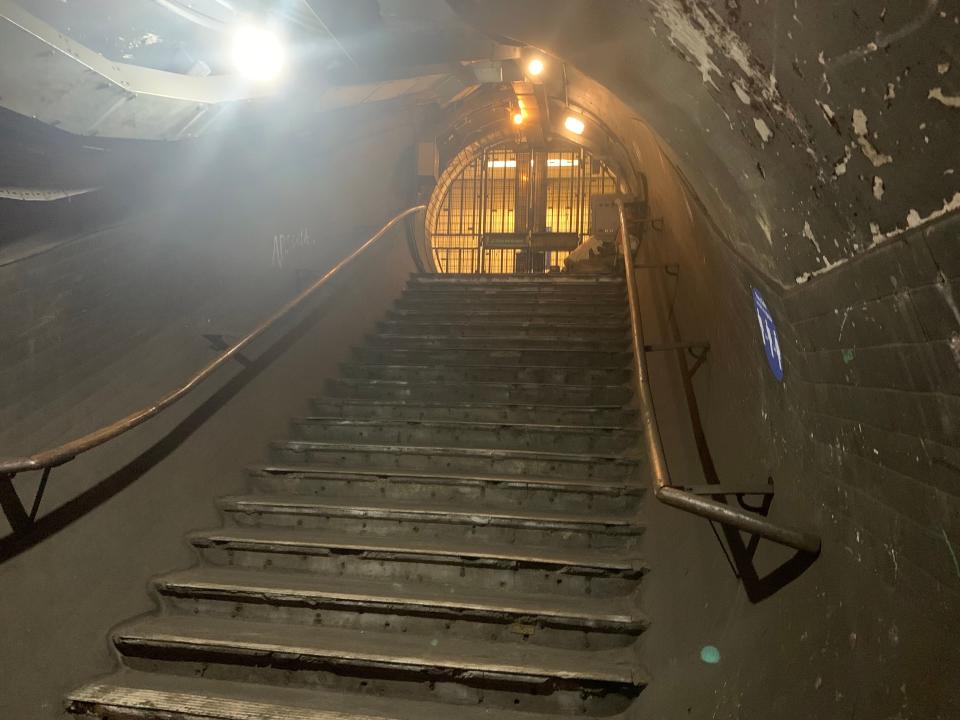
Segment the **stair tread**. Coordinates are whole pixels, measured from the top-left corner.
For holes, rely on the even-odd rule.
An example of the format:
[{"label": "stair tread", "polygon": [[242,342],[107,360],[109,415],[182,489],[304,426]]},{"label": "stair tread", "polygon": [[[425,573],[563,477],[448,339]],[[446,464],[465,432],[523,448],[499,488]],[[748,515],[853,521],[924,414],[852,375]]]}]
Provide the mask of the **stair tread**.
[{"label": "stair tread", "polygon": [[[527,342],[531,340],[530,336],[514,334],[494,335],[441,335],[419,332],[406,333],[402,332],[380,332],[372,334],[372,337],[386,340],[414,340],[419,342],[440,341],[496,341]],[[540,336],[534,339],[545,342],[549,341],[564,347],[558,349],[568,350],[570,342],[582,344],[587,342],[595,344],[603,343],[608,344],[619,343],[626,346],[626,332],[623,338],[618,337],[593,337],[562,335],[546,335]]]},{"label": "stair tread", "polygon": [[628,685],[643,684],[643,676],[637,669],[637,660],[630,647],[611,650],[575,650],[456,638],[432,638],[428,635],[371,632],[331,627],[257,622],[208,617],[179,615],[175,616],[154,616],[138,620],[115,631],[114,640],[126,645],[174,646],[242,652],[245,656],[278,654],[331,661],[339,665],[354,664],[462,672],[479,672]]},{"label": "stair tread", "polygon": [[639,493],[644,491],[644,487],[636,483],[621,483],[590,478],[574,479],[560,477],[514,476],[468,473],[432,473],[416,471],[400,471],[392,472],[388,470],[354,468],[348,469],[327,467],[320,465],[294,465],[272,464],[252,468],[252,472],[261,472],[269,474],[318,475],[324,476],[378,478],[401,480],[449,482],[458,483],[497,483],[538,487],[564,487],[583,488],[595,491],[607,491],[627,493]]},{"label": "stair tread", "polygon": [[158,713],[164,713],[163,717],[203,720],[418,720],[456,716],[460,720],[543,720],[545,715],[499,708],[412,700],[394,697],[383,697],[370,694],[338,693],[315,688],[281,687],[125,670],[91,683],[69,694],[69,698],[76,703],[133,712],[135,717],[156,717]]},{"label": "stair tread", "polygon": [[493,458],[506,457],[591,462],[595,461],[619,463],[637,463],[641,458],[633,455],[617,453],[566,453],[551,451],[515,449],[412,445],[389,443],[331,442],[324,442],[301,440],[287,440],[276,443],[275,447],[340,450],[366,452],[370,451],[403,454],[455,455]]},{"label": "stair tread", "polygon": [[221,507],[240,511],[255,512],[259,508],[270,508],[274,511],[291,510],[312,510],[320,514],[325,510],[351,511],[358,515],[394,515],[417,516],[424,518],[446,518],[479,524],[492,520],[528,521],[532,523],[553,523],[573,526],[580,525],[598,525],[624,527],[641,527],[635,514],[625,513],[616,514],[608,513],[602,514],[591,511],[574,513],[531,511],[520,508],[514,511],[479,508],[469,511],[463,510],[463,503],[444,503],[419,500],[409,502],[371,498],[359,503],[354,499],[338,500],[332,497],[314,498],[295,495],[267,494],[245,494],[220,498]]},{"label": "stair tread", "polygon": [[385,425],[396,426],[477,429],[485,429],[489,430],[504,429],[566,433],[571,432],[590,432],[599,434],[617,432],[638,432],[638,429],[625,426],[577,425],[564,424],[520,423],[505,421],[498,422],[453,420],[385,419],[361,419],[343,418],[336,416],[305,416],[294,420],[295,423],[309,423],[364,427]]},{"label": "stair tread", "polygon": [[189,537],[195,543],[269,546],[278,549],[337,549],[342,551],[421,556],[471,558],[478,560],[501,561],[543,565],[568,566],[614,571],[640,571],[644,566],[637,554],[619,555],[608,549],[566,548],[561,546],[539,547],[529,545],[519,546],[477,541],[471,542],[446,539],[441,541],[421,540],[408,537],[394,536],[386,538],[373,536],[351,536],[340,532],[264,527],[245,527],[241,528],[221,528],[191,533]]},{"label": "stair tread", "polygon": [[547,365],[479,363],[426,363],[422,362],[412,363],[389,362],[385,363],[373,362],[346,362],[343,367],[416,369],[491,369],[520,371],[533,369],[539,371],[559,370],[576,372],[591,371],[625,372],[630,369],[622,365],[604,366],[600,365],[580,366]]},{"label": "stair tread", "polygon": [[313,397],[313,402],[322,403],[349,404],[376,406],[402,406],[436,408],[515,408],[527,410],[572,411],[587,413],[615,410],[623,410],[627,412],[636,412],[635,408],[622,404],[597,404],[580,406],[556,404],[479,401],[466,401],[434,402],[416,399],[408,400],[390,400],[355,398],[343,398],[322,395]]},{"label": "stair tread", "polygon": [[632,598],[628,596],[604,598],[585,596],[569,597],[557,594],[486,592],[480,589],[416,582],[387,581],[343,576],[328,576],[318,577],[303,572],[279,572],[203,566],[162,576],[154,583],[162,590],[178,590],[182,592],[229,591],[236,595],[255,596],[269,599],[282,598],[305,601],[332,600],[349,601],[370,606],[413,606],[423,609],[558,619],[594,624],[598,623],[633,626],[646,625],[646,618],[632,607]]},{"label": "stair tread", "polygon": [[[389,380],[362,378],[347,378],[341,377],[336,379],[341,382],[385,385],[412,386],[428,385],[432,387],[445,386],[465,387],[480,386],[489,388],[498,387],[529,387],[560,390],[564,388],[585,391],[596,391],[606,389],[627,391],[627,383],[613,385],[560,383],[510,382],[460,381],[455,382],[414,380]],[[594,404],[584,407],[596,407]]]}]

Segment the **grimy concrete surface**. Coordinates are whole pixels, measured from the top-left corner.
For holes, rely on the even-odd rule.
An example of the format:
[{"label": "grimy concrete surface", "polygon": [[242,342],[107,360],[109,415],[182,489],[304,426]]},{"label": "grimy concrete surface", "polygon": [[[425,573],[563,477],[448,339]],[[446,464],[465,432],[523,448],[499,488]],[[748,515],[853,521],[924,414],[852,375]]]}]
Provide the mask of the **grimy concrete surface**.
[{"label": "grimy concrete surface", "polygon": [[[0,267],[4,343],[0,355],[0,455],[15,455],[48,447],[120,417],[175,387],[216,355],[208,333],[235,340],[354,248],[407,203],[403,185],[395,182],[412,136],[402,114],[386,123],[384,116],[356,118],[333,148],[328,137],[294,145],[267,140],[181,165],[155,207],[115,227]],[[398,227],[334,281],[311,305],[259,340],[240,362],[222,368],[206,385],[164,414],[114,442],[52,472],[36,532],[20,543],[8,536],[0,541],[0,638],[0,716],[7,718],[61,718],[63,693],[115,666],[107,635],[112,625],[154,608],[146,589],[148,577],[195,562],[183,536],[190,530],[220,525],[213,499],[244,488],[244,467],[264,459],[268,442],[285,436],[288,418],[305,413],[308,400],[393,301],[413,267],[402,228]],[[13,482],[28,508],[39,478],[25,473]],[[367,169],[361,175],[351,169],[357,161]]]},{"label": "grimy concrete surface", "polygon": [[[568,62],[570,102],[589,108],[620,136],[649,182],[653,215],[664,217],[664,233],[649,233],[644,252],[681,265],[679,284],[665,286],[684,337],[710,340],[712,354],[694,381],[707,438],[720,479],[775,479],[772,517],[822,532],[823,555],[793,579],[743,582],[736,578],[707,522],[651,504],[647,548],[652,570],[645,582],[643,607],[653,620],[643,648],[653,682],[641,696],[646,718],[954,718],[960,716],[956,608],[960,606],[960,491],[957,282],[960,277],[956,213],[957,61],[954,46],[960,11],[955,2],[850,3],[622,1],[458,2],[451,4],[480,27],[534,44]],[[35,717],[40,702],[53,717],[59,691],[93,667],[108,665],[105,634],[109,623],[151,606],[141,590],[146,576],[190,560],[180,540],[183,530],[212,520],[212,505],[193,495],[199,487],[166,472],[166,460],[155,469],[155,483],[135,482],[89,516],[2,566],[4,628],[16,633],[3,673],[7,715]],[[59,406],[27,403],[55,375],[82,389],[69,370],[97,357],[92,349],[62,359],[53,376],[43,364],[25,368],[34,385],[8,374],[2,428],[25,428],[24,440],[46,440],[117,407],[58,392]],[[654,388],[674,475],[699,479],[700,467],[669,355],[653,358]],[[14,297],[21,279],[15,276],[2,316],[40,329],[33,347],[60,346],[72,326],[47,309],[61,295],[36,293],[28,303]],[[762,291],[778,323],[785,360],[784,382],[773,379],[762,353],[750,290]],[[194,456],[205,467],[258,453],[261,442],[238,443],[228,422]],[[148,395],[167,381],[120,375],[111,367],[89,382],[118,396]],[[192,368],[201,348],[147,331],[157,342],[142,351]],[[290,408],[266,409],[285,385],[265,382],[263,394],[249,401],[252,414],[268,412],[277,424]],[[762,543],[752,564],[762,578],[788,558]],[[210,498],[237,484],[219,473],[196,472]],[[117,463],[91,461],[83,472],[102,478]],[[225,265],[222,283],[258,277]],[[299,198],[330,196],[293,181]],[[353,181],[394,178],[359,168]],[[66,428],[49,418],[76,407]],[[720,653],[716,664],[700,658],[707,645]],[[667,332],[662,322],[649,320],[652,338]],[[136,434],[118,454],[144,446]],[[297,235],[299,222],[270,232]],[[330,209],[351,208],[337,195]],[[17,362],[36,363],[33,349]],[[131,498],[131,512],[113,513]],[[647,318],[658,317],[647,296]],[[237,224],[256,222],[255,210]],[[53,495],[51,508],[70,498]]]},{"label": "grimy concrete surface", "polygon": [[[255,358],[252,370],[234,369],[213,381],[214,392],[200,390],[200,398],[186,401],[125,445],[130,463],[118,478],[100,479],[116,491],[57,533],[1,564],[3,592],[0,614],[4,645],[0,713],[5,717],[38,718],[62,717],[62,698],[68,690],[112,669],[115,661],[107,640],[111,626],[155,608],[147,592],[147,579],[162,572],[190,566],[196,561],[183,536],[190,530],[220,526],[214,498],[244,489],[244,467],[263,460],[268,442],[285,436],[289,417],[306,413],[308,397],[321,391],[323,378],[335,375],[339,365],[399,293],[412,267],[403,238],[394,235],[357,262],[300,327],[294,327],[275,341],[279,352],[262,366]],[[160,433],[173,431],[159,443]]]}]

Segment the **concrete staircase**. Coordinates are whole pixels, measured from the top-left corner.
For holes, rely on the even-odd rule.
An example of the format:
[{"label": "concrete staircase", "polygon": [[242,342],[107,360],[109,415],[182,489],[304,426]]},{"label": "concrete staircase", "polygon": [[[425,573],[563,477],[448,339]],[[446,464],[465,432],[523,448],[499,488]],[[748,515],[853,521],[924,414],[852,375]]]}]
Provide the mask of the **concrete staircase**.
[{"label": "concrete staircase", "polygon": [[625,291],[622,281],[606,276],[423,276],[415,276],[381,325],[312,403],[310,416],[292,421],[290,439],[272,444],[268,463],[251,471],[247,494],[221,499],[224,527],[191,535],[200,565],[154,581],[161,612],[123,625],[111,637],[122,664],[119,671],[70,695],[70,711],[87,717],[228,720],[425,720],[429,718],[524,720],[572,716],[633,716],[632,704],[646,682],[636,651],[646,620],[638,609],[642,574],[640,505],[644,473],[632,400]]}]

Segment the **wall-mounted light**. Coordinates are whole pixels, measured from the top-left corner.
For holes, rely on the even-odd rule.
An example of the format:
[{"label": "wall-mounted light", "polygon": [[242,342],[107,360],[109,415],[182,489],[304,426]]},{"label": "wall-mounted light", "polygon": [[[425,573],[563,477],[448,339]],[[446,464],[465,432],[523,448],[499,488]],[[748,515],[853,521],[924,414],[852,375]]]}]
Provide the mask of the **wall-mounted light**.
[{"label": "wall-mounted light", "polygon": [[512,120],[513,124],[518,126],[523,124],[524,120],[524,114],[520,111],[515,111],[512,116]]},{"label": "wall-mounted light", "polygon": [[256,82],[271,82],[279,77],[285,64],[286,56],[285,50],[279,37],[267,28],[250,25],[243,25],[234,32],[232,39],[231,58],[236,69],[244,78]]},{"label": "wall-mounted light", "polygon": [[535,77],[539,76],[545,68],[544,62],[539,58],[532,58],[527,65],[527,72],[530,76]]},{"label": "wall-mounted light", "polygon": [[577,135],[582,135],[585,129],[585,125],[583,120],[573,115],[568,115],[564,121],[564,126],[566,130]]}]

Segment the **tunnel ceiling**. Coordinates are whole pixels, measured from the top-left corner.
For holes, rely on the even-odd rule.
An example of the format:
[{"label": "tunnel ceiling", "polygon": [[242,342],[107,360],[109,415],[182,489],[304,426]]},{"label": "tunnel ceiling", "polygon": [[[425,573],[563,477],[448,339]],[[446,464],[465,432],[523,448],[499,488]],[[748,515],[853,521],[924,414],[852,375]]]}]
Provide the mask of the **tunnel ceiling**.
[{"label": "tunnel ceiling", "polygon": [[960,208],[959,151],[960,114],[960,3],[941,0],[908,0],[896,3],[844,2],[658,0],[560,1],[450,0],[462,16],[488,32],[505,35],[555,53],[613,91],[662,137],[673,159],[739,253],[783,286],[802,285],[884,244],[948,219]]},{"label": "tunnel ceiling", "polygon": [[[221,110],[245,97],[220,74],[223,28],[247,12],[273,11],[301,44],[303,69],[284,112],[300,114],[402,96],[446,104],[485,79],[479,66],[465,72],[463,62],[510,56],[527,43],[569,63],[569,101],[591,106],[597,114],[614,113],[615,97],[662,139],[665,152],[715,219],[730,247],[782,287],[805,284],[876,248],[949,220],[960,207],[958,132],[960,119],[960,4],[955,0],[906,0],[896,3],[775,0],[604,0],[483,0],[369,0],[348,3],[314,0],[275,4],[258,1],[94,0],[93,4],[38,0],[28,4],[37,21],[65,35],[66,51],[28,64],[29,49],[5,42],[5,69],[23,84],[0,101],[9,108],[79,134],[173,139],[193,136],[235,115]],[[131,91],[122,84],[152,71],[177,86],[163,97]],[[109,63],[102,71],[110,81],[77,67],[74,42]],[[48,92],[52,77],[62,84],[76,73],[68,92]],[[14,2],[0,0],[9,31]],[[48,105],[37,109],[22,101],[25,94]]]}]

